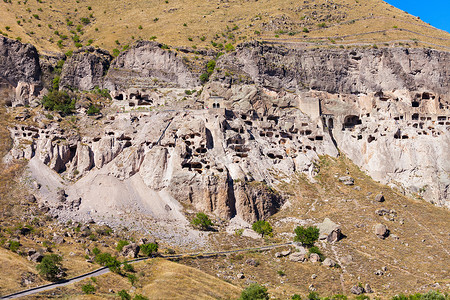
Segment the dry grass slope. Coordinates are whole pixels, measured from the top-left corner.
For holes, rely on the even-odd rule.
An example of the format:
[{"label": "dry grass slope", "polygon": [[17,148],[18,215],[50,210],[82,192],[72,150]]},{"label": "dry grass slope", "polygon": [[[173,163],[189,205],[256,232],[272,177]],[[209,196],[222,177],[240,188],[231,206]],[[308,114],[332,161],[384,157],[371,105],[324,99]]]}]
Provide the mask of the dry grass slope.
[{"label": "dry grass slope", "polygon": [[[116,274],[109,273],[96,278],[95,282],[91,280],[86,280],[64,288],[57,290],[54,297],[72,299],[117,299],[117,292],[123,289],[129,292],[130,295],[140,294],[152,299],[236,299],[241,292],[240,288],[196,269],[176,263],[161,259],[152,259],[154,260],[134,264],[138,280],[133,287],[126,277],[122,277]],[[82,286],[90,282],[96,289],[95,295],[86,296],[82,294]],[[36,296],[29,299],[42,299],[55,292],[54,290]],[[112,288],[115,293],[108,291]]]},{"label": "dry grass slope", "polygon": [[254,1],[234,0],[225,2],[176,0],[158,1],[131,0],[119,1],[70,0],[66,1],[47,0],[29,1],[0,1],[0,29],[4,35],[34,44],[39,50],[56,51],[67,51],[83,45],[92,45],[111,50],[121,51],[138,39],[153,39],[177,47],[191,47],[223,49],[247,40],[255,39],[314,47],[321,46],[337,47],[356,46],[374,46],[381,47],[393,45],[416,47],[427,47],[450,50],[450,34],[435,28],[415,17],[380,0],[357,1],[353,0],[322,0],[293,2],[289,0],[268,0]]}]

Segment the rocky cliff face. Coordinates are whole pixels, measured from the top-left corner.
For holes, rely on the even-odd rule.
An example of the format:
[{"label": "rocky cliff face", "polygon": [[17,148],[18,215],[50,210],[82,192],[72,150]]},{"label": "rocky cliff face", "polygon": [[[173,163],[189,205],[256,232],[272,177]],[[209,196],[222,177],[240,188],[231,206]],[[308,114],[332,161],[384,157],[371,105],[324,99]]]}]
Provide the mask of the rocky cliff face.
[{"label": "rocky cliff face", "polygon": [[177,87],[194,87],[199,84],[198,75],[192,73],[179,55],[175,52],[163,49],[163,45],[155,42],[147,42],[141,41],[127,51],[123,52],[114,60],[106,77],[104,87],[110,90],[117,90],[121,91],[130,87],[145,88],[151,88],[156,86]]},{"label": "rocky cliff face", "polygon": [[[82,136],[75,132],[63,131],[55,121],[49,125],[41,119],[35,120],[39,126],[17,126],[11,129],[15,144],[10,157],[31,159],[32,166],[47,166],[66,180],[67,204],[53,203],[55,209],[66,209],[72,215],[99,217],[113,210],[130,209],[165,218],[175,217],[173,199],[224,218],[239,217],[249,222],[270,216],[280,208],[284,198],[273,188],[298,172],[307,174],[312,181],[316,173],[314,164],[320,155],[338,156],[338,148],[377,180],[401,188],[404,192],[419,194],[429,201],[449,207],[450,168],[448,148],[450,139],[449,78],[450,53],[418,49],[346,50],[302,50],[256,44],[242,45],[236,52],[221,56],[209,83],[202,87],[202,93],[186,94],[185,90],[198,84],[196,76],[184,63],[182,58],[154,43],[141,42],[111,62],[107,75],[103,76],[110,58],[107,54],[97,50],[77,52],[63,67],[62,82],[66,85],[86,89],[99,85],[110,89],[115,113],[108,116]],[[136,106],[152,108],[128,113],[118,113]],[[54,190],[48,189],[47,200],[56,199]],[[120,193],[121,189],[127,191],[127,200]]]},{"label": "rocky cliff face", "polygon": [[13,40],[0,36],[0,91],[2,95],[2,99],[8,104],[15,106],[21,106],[26,105],[36,96],[39,91],[41,70],[40,72],[39,57],[36,48],[28,44],[23,44],[18,41]]},{"label": "rocky cliff face", "polygon": [[308,89],[324,91],[331,93],[355,94],[399,90],[422,90],[449,96],[450,79],[448,66],[450,62],[450,53],[427,49],[410,49],[396,48],[344,50],[338,49],[288,49],[284,47],[265,45],[258,43],[241,45],[237,51],[222,58],[217,66],[221,71],[216,73],[214,80],[234,84],[241,82],[254,83],[259,85],[285,89]]},{"label": "rocky cliff face", "polygon": [[60,86],[64,88],[75,88],[81,90],[92,90],[95,86],[99,87],[103,87],[103,78],[106,74],[109,68],[110,62],[112,60],[112,56],[106,51],[92,47],[87,47],[74,52],[72,56],[67,60],[63,67],[60,80]]}]

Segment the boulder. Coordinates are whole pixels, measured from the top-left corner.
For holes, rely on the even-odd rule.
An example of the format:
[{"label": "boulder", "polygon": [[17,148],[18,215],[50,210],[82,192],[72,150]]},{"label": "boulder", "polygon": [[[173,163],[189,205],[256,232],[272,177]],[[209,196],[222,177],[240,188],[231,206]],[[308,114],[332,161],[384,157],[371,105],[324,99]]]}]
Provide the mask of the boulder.
[{"label": "boulder", "polygon": [[389,235],[389,231],[386,225],[380,223],[376,225],[374,231],[378,238],[379,237],[380,239],[384,239]]},{"label": "boulder", "polygon": [[313,263],[320,262],[320,256],[316,253],[311,253],[309,257],[309,261]]},{"label": "boulder", "polygon": [[353,261],[353,257],[350,255],[348,255],[343,257],[339,260],[344,264],[349,264]]},{"label": "boulder", "polygon": [[323,262],[322,264],[325,266],[330,267],[334,267],[336,264],[332,259],[328,258],[326,258]]},{"label": "boulder", "polygon": [[25,198],[27,202],[32,203],[36,203],[36,201],[37,201],[35,196],[32,194],[29,195],[25,197]]},{"label": "boulder", "polygon": [[52,240],[52,242],[58,245],[59,244],[61,244],[65,242],[64,238],[61,236],[54,236]]},{"label": "boulder", "polygon": [[319,239],[322,240],[326,239],[328,243],[333,243],[340,240],[342,236],[342,234],[340,226],[335,223],[328,218],[325,218],[323,222],[318,225],[319,231]]},{"label": "boulder", "polygon": [[292,253],[289,257],[289,260],[293,262],[304,262],[306,258],[305,259],[305,254],[300,252],[296,252]]},{"label": "boulder", "polygon": [[136,258],[140,250],[140,247],[135,243],[131,243],[131,244],[124,246],[120,254],[120,255],[125,257]]},{"label": "boulder", "polygon": [[29,260],[33,262],[38,263],[42,261],[43,257],[43,255],[41,253],[37,252],[32,255],[28,257],[28,261]]},{"label": "boulder", "polygon": [[246,260],[246,264],[253,266],[255,266],[255,267],[259,265],[259,262],[257,260],[250,258]]},{"label": "boulder", "polygon": [[283,257],[287,256],[292,252],[289,250],[284,250],[286,251],[277,252],[275,255],[275,257],[280,258],[278,257]]},{"label": "boulder", "polygon": [[20,285],[24,287],[29,285],[35,283],[36,279],[37,279],[37,275],[33,273],[29,272],[24,272],[26,273],[22,273],[21,276]]},{"label": "boulder", "polygon": [[365,292],[363,287],[358,285],[356,285],[352,287],[350,291],[352,294],[359,295],[363,294]]},{"label": "boulder", "polygon": [[367,283],[364,288],[365,292],[368,293],[373,293],[373,291],[369,284]]},{"label": "boulder", "polygon": [[348,186],[354,185],[354,179],[352,177],[348,176],[341,176],[343,177],[339,177],[339,181],[343,183],[345,185],[350,185]]},{"label": "boulder", "polygon": [[385,200],[384,196],[382,195],[384,194],[377,194],[375,197],[375,201],[378,202],[384,202]]}]

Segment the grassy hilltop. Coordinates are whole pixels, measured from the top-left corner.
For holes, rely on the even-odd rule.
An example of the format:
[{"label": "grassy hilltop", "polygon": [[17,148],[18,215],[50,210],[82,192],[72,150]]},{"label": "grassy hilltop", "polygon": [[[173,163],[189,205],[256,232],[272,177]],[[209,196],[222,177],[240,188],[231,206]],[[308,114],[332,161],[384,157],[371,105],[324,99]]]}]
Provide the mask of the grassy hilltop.
[{"label": "grassy hilltop", "polygon": [[303,46],[371,46],[382,47],[391,45],[417,47],[428,47],[445,50],[450,50],[450,34],[435,28],[415,17],[380,0],[314,0],[308,1],[270,0],[250,1],[246,0],[216,1],[160,0],[156,1],[130,0],[121,1],[115,0],[106,1],[78,0],[59,1],[53,0],[37,0],[29,1],[5,0],[0,3],[0,29],[2,34],[36,45],[39,50],[64,52],[86,45],[92,45],[110,50],[121,51],[138,39],[155,40],[177,47],[220,48],[231,50],[233,46],[243,41],[255,39],[287,43],[293,42]]}]

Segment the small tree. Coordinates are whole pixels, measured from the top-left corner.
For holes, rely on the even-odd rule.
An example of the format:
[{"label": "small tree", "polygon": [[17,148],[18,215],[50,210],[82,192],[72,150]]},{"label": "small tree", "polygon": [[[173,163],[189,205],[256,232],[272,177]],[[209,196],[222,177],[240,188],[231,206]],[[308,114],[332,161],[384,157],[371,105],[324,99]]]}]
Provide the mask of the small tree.
[{"label": "small tree", "polygon": [[131,297],[126,290],[122,290],[118,292],[119,297],[121,297],[121,300],[131,300]]},{"label": "small tree", "polygon": [[195,218],[192,220],[192,224],[197,227],[198,227],[202,230],[206,230],[210,229],[213,224],[211,220],[209,218],[205,213],[200,212],[198,213],[197,213]]},{"label": "small tree", "polygon": [[84,294],[91,294],[95,293],[96,290],[94,286],[89,283],[89,284],[84,285],[82,286],[82,290]]},{"label": "small tree", "polygon": [[62,257],[58,255],[54,254],[49,254],[51,255],[45,255],[42,260],[41,263],[36,266],[36,267],[39,272],[39,274],[43,275],[45,278],[51,281],[57,281],[62,271],[61,267]]},{"label": "small tree", "polygon": [[143,254],[147,256],[151,256],[153,253],[157,253],[158,249],[158,244],[154,243],[149,243],[147,244],[141,245],[140,249]]},{"label": "small tree", "polygon": [[120,240],[117,245],[116,248],[117,251],[121,252],[124,246],[129,245],[129,242],[125,240]]},{"label": "small tree", "polygon": [[100,109],[94,105],[90,105],[90,106],[86,112],[89,116],[95,115],[99,113],[100,111]]},{"label": "small tree", "polygon": [[252,284],[244,290],[243,290],[239,299],[240,300],[267,300],[269,299],[269,295],[267,292],[267,288],[255,283],[253,284]]},{"label": "small tree", "polygon": [[135,272],[135,271],[134,267],[131,264],[125,263],[123,265],[123,270],[126,272]]},{"label": "small tree", "polygon": [[252,229],[263,236],[265,235],[270,236],[274,235],[273,234],[273,229],[269,222],[263,220],[259,220],[254,223],[253,222]]},{"label": "small tree", "polygon": [[121,271],[121,264],[119,260],[117,260],[117,258],[108,253],[101,253],[97,255],[96,254],[95,261],[98,263],[103,266],[105,266],[109,268],[112,272],[116,273],[120,273]]},{"label": "small tree", "polygon": [[319,238],[319,230],[317,227],[313,226],[307,227],[309,228],[305,228],[302,226],[298,226],[294,229],[294,233],[297,235],[294,237],[294,241],[299,242],[308,247],[312,247],[313,246],[315,241]]}]

